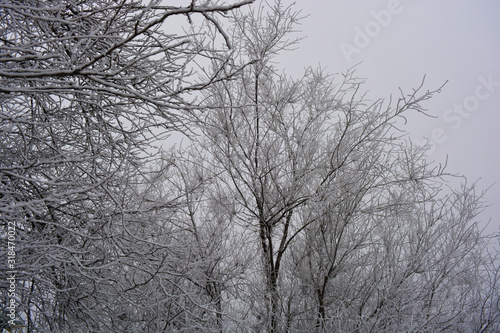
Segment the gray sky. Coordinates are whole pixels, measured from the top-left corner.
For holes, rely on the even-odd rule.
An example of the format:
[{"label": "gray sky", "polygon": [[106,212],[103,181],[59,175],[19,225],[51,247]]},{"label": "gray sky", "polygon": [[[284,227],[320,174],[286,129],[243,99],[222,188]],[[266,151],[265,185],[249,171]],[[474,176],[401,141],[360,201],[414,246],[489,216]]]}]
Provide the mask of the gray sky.
[{"label": "gray sky", "polygon": [[[356,75],[367,79],[366,89],[371,91],[370,98],[387,97],[391,94],[398,94],[398,86],[407,92],[418,85],[426,74],[426,88],[433,90],[448,80],[442,92],[424,105],[435,118],[430,118],[420,115],[408,118],[409,122],[405,129],[411,132],[412,141],[418,143],[429,137],[434,147],[428,159],[444,162],[448,154],[448,171],[465,175],[470,182],[480,179],[479,189],[485,189],[496,182],[485,196],[490,206],[481,216],[482,220],[492,219],[487,231],[499,231],[500,219],[500,127],[500,21],[500,1],[430,0],[413,1],[409,0],[369,0],[343,1],[310,0],[296,2],[295,7],[302,10],[302,15],[310,15],[302,21],[300,36],[307,36],[299,45],[299,49],[283,55],[279,60],[291,75],[300,75],[305,67],[320,65],[331,73],[343,72],[359,62]],[[285,0],[284,4],[293,4],[290,0]]]}]

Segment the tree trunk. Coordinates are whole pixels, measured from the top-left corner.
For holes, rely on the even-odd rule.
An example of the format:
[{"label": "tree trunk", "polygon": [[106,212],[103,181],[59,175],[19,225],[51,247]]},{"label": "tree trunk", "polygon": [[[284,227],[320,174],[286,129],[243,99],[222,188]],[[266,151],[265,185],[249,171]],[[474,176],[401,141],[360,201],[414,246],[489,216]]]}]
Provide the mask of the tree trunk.
[{"label": "tree trunk", "polygon": [[317,312],[316,327],[318,332],[323,332],[324,330],[324,320],[326,315],[325,314],[324,295],[324,291],[319,288],[317,289],[318,305]]},{"label": "tree trunk", "polygon": [[279,315],[279,305],[278,282],[278,271],[274,261],[271,233],[272,228],[267,221],[261,221],[260,226],[260,230],[261,244],[263,252],[263,262],[265,274],[266,286],[266,297],[268,300],[266,318],[267,316],[267,328],[270,333],[274,333],[278,331]]}]

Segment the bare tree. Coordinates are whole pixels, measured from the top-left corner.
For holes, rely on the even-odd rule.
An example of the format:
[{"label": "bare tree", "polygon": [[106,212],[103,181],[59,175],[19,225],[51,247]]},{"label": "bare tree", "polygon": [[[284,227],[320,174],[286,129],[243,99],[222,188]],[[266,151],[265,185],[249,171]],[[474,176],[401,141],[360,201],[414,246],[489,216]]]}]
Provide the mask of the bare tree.
[{"label": "bare tree", "polygon": [[[170,192],[177,193],[183,204],[168,221],[175,226],[174,231],[180,238],[178,242],[184,249],[180,258],[184,264],[186,271],[184,278],[186,284],[193,293],[190,299],[195,307],[188,312],[191,317],[195,314],[203,320],[198,324],[201,332],[213,332],[234,331],[239,324],[240,318],[238,312],[231,303],[235,298],[233,294],[238,292],[236,285],[243,279],[250,255],[243,246],[246,238],[244,234],[240,235],[233,226],[236,217],[235,206],[227,195],[227,191],[218,183],[211,163],[207,160],[194,149],[181,150],[172,155],[174,170],[164,183]],[[195,331],[192,325],[185,325],[190,332]]]},{"label": "bare tree", "polygon": [[[202,26],[226,36],[216,17],[253,1],[242,1],[226,5],[210,2],[189,2],[184,6],[169,6],[160,1],[140,2],[98,0],[88,1],[2,1],[0,5],[0,207],[2,251],[7,248],[7,223],[14,223],[16,230],[17,312],[29,331],[88,330],[123,331],[125,326],[116,323],[121,317],[118,301],[133,304],[133,296],[123,296],[139,290],[151,277],[146,273],[139,279],[139,270],[156,271],[161,256],[144,262],[142,255],[154,253],[162,247],[140,238],[147,236],[137,233],[138,217],[146,218],[145,208],[137,205],[140,201],[134,193],[137,183],[144,182],[143,171],[154,151],[153,144],[173,130],[190,130],[185,125],[189,115],[203,106],[195,101],[195,94],[213,83],[230,77],[233,73],[216,68],[204,79],[198,75],[197,64],[211,58],[226,59],[231,54],[227,44],[217,48],[207,34],[195,33]],[[128,286],[110,272],[125,272],[131,275]],[[172,34],[172,26],[184,21],[193,32],[184,33],[178,25]],[[132,240],[143,245],[143,253],[131,249]],[[8,304],[7,294],[2,292],[2,305]],[[150,266],[140,268],[139,261]]]},{"label": "bare tree", "polygon": [[[277,53],[294,45],[287,38],[297,20],[297,14],[277,3],[268,13],[262,9],[234,17],[237,24],[233,39],[239,41],[238,58],[255,62],[232,81],[214,84],[206,93],[207,103],[213,105],[214,111],[200,119],[205,137],[200,144],[210,153],[219,169],[219,179],[234,195],[246,217],[244,228],[254,229],[261,252],[261,275],[265,287],[262,291],[264,303],[255,309],[255,319],[258,328],[274,332],[288,329],[288,325],[282,317],[286,301],[283,295],[285,277],[280,276],[291,244],[314,225],[319,225],[328,213],[315,213],[330,208],[338,211],[343,222],[359,229],[362,218],[353,216],[360,206],[376,205],[375,189],[388,192],[392,184],[413,182],[440,176],[441,169],[421,173],[412,169],[398,176],[396,149],[400,143],[393,128],[396,119],[409,109],[422,110],[420,103],[430,97],[434,92],[425,92],[419,95],[419,88],[408,95],[403,95],[392,105],[381,100],[372,102],[357,94],[361,82],[348,73],[337,81],[320,71],[307,70],[302,80],[294,80],[278,73],[271,63]],[[323,296],[317,286],[319,323],[324,315]],[[333,262],[323,269],[334,271],[336,260],[332,257]],[[356,239],[348,247],[358,247]],[[336,226],[327,228],[342,228],[339,220]]]},{"label": "bare tree", "polygon": [[[463,314],[477,313],[471,297],[474,289],[479,287],[478,281],[483,275],[476,271],[479,259],[482,255],[484,239],[479,232],[473,218],[481,208],[481,196],[477,196],[468,188],[440,198],[438,182],[436,188],[427,182],[423,187],[414,187],[409,191],[397,186],[390,186],[393,192],[392,203],[374,211],[370,209],[369,214],[343,232],[342,239],[335,230],[333,241],[328,238],[330,234],[326,228],[316,229],[318,234],[315,239],[324,242],[310,243],[305,247],[315,255],[309,270],[302,278],[304,284],[310,288],[321,286],[319,295],[323,296],[323,302],[316,301],[325,311],[319,313],[323,324],[318,326],[320,331],[334,330],[360,332],[383,331],[410,331],[421,332],[444,331],[470,331],[471,320]],[[342,228],[346,224],[333,222],[330,228]],[[329,270],[322,269],[325,261],[331,265]],[[310,254],[306,251],[306,262],[311,262]],[[379,194],[379,203],[384,202],[383,193]],[[353,216],[362,216],[362,209]],[[320,254],[325,254],[323,258],[318,258]],[[331,254],[326,253],[330,248]]]},{"label": "bare tree", "polygon": [[206,159],[212,161],[219,182],[232,193],[238,205],[237,229],[250,235],[260,252],[260,264],[254,274],[259,277],[249,282],[254,284],[254,299],[244,299],[252,316],[248,324],[258,331],[309,331],[314,327],[319,331],[405,331],[467,330],[471,321],[462,315],[475,309],[468,303],[475,284],[465,281],[465,275],[478,265],[483,240],[474,223],[474,217],[481,208],[481,196],[466,188],[447,195],[441,194],[445,175],[443,166],[434,167],[424,159],[425,150],[413,147],[396,127],[408,111],[426,113],[421,104],[437,91],[422,91],[422,85],[408,94],[401,93],[396,99],[371,101],[359,93],[362,83],[351,72],[333,77],[308,69],[302,79],[294,80],[278,72],[272,61],[279,52],[293,46],[294,40],[287,39],[299,16],[278,2],[274,7],[236,14],[232,45],[236,45],[236,60],[254,63],[245,68],[230,82],[216,83],[205,92],[206,101],[214,110],[199,119],[204,136],[195,143],[208,153]]}]

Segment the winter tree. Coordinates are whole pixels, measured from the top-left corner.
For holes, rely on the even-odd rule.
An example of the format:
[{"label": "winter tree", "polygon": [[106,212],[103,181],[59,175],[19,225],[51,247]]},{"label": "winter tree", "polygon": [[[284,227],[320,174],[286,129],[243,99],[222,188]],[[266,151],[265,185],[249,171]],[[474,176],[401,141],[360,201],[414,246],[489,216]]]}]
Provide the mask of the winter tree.
[{"label": "winter tree", "polygon": [[483,288],[482,259],[487,240],[478,230],[475,218],[482,209],[481,193],[476,194],[473,187],[447,188],[446,182],[453,177],[445,172],[444,166],[434,166],[425,160],[425,149],[414,147],[398,126],[407,112],[426,112],[422,104],[437,91],[425,91],[422,84],[411,92],[389,100],[370,100],[360,92],[364,83],[349,72],[343,75],[330,76],[319,70],[307,69],[303,77],[296,80],[279,71],[273,63],[279,53],[293,47],[295,39],[289,39],[299,15],[279,2],[274,7],[251,9],[248,13],[235,12],[232,40],[235,50],[235,65],[252,62],[231,81],[218,82],[204,92],[205,100],[213,109],[200,117],[201,137],[193,143],[205,156],[217,182],[230,193],[228,204],[236,214],[233,226],[251,242],[250,249],[259,253],[257,260],[246,266],[247,288],[253,297],[239,300],[246,305],[248,326],[257,331],[278,332],[310,332],[312,328],[320,332],[427,331],[473,331],[472,313],[482,313],[472,295]]},{"label": "winter tree", "polygon": [[[166,227],[153,237],[143,226],[169,203],[142,204],[138,190],[148,177],[143,173],[155,151],[153,144],[174,130],[188,131],[188,116],[203,107],[194,96],[211,84],[231,77],[234,73],[217,68],[200,76],[198,66],[208,59],[227,59],[230,54],[229,44],[216,48],[205,31],[216,31],[222,41],[226,35],[218,21],[227,13],[252,1],[244,1],[222,4],[209,1],[172,5],[159,1],[144,2],[96,0],[88,1],[2,1],[0,12],[0,207],[2,251],[7,248],[7,223],[13,223],[16,229],[17,319],[31,332],[80,331],[159,331],[165,329],[178,310],[157,313],[156,308],[166,309],[162,297],[148,294],[153,289],[154,275],[162,266],[165,254],[158,255],[171,237]],[[2,286],[2,306],[10,301]],[[6,276],[2,273],[2,284],[6,284]],[[170,295],[169,286],[162,293]],[[2,272],[6,264],[2,259]]]}]

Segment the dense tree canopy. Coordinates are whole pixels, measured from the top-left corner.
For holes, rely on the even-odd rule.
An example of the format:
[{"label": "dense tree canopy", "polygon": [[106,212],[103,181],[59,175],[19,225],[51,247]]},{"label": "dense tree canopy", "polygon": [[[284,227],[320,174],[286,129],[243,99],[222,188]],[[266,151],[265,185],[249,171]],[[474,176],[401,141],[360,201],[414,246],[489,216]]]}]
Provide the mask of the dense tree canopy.
[{"label": "dense tree canopy", "polygon": [[[424,111],[424,102],[436,92],[419,87],[390,100],[370,100],[361,92],[363,82],[351,72],[331,76],[320,69],[307,69],[301,78],[295,79],[276,69],[275,56],[295,46],[292,34],[300,17],[279,2],[273,5],[245,6],[249,1],[220,4],[211,1],[189,2],[184,6],[170,6],[165,2],[93,1],[1,1],[0,42],[0,207],[2,254],[15,250],[15,295],[11,295],[7,261],[2,258],[1,299],[3,308],[16,299],[15,321],[5,309],[0,318],[1,327],[11,331],[17,324],[29,332],[497,332],[500,328],[500,272],[494,238],[481,233],[476,217],[486,205],[475,183],[453,187],[445,167],[425,161],[425,148],[413,146],[398,126],[406,113]],[[159,148],[174,131],[186,134],[189,142],[178,147]],[[9,243],[10,227],[15,225],[15,241]],[[184,34],[176,25],[186,23]]]},{"label": "dense tree canopy", "polygon": [[[184,6],[169,6],[160,1],[145,2],[95,0],[89,1],[1,1],[0,40],[0,216],[4,235],[8,223],[14,223],[17,233],[15,245],[18,312],[28,331],[119,331],[162,330],[180,310],[151,311],[166,303],[174,305],[170,298],[149,294],[154,289],[164,295],[171,292],[155,286],[150,274],[158,270],[163,259],[155,255],[166,256],[164,235],[172,236],[163,228],[150,239],[156,227],[146,230],[143,226],[170,203],[143,204],[137,190],[143,186],[145,169],[154,156],[154,143],[173,130],[189,130],[184,124],[191,112],[202,107],[190,96],[213,82],[226,79],[233,74],[219,69],[199,75],[196,69],[206,58],[228,59],[230,51],[226,45],[216,49],[206,33],[196,33],[202,28],[223,34],[218,17],[251,1],[235,2],[231,4],[189,3]],[[182,34],[177,17],[182,18],[192,30]],[[7,305],[8,299],[2,288],[2,303]],[[2,252],[7,248],[6,238],[2,237]],[[2,275],[2,284],[6,283],[6,276]]]}]

